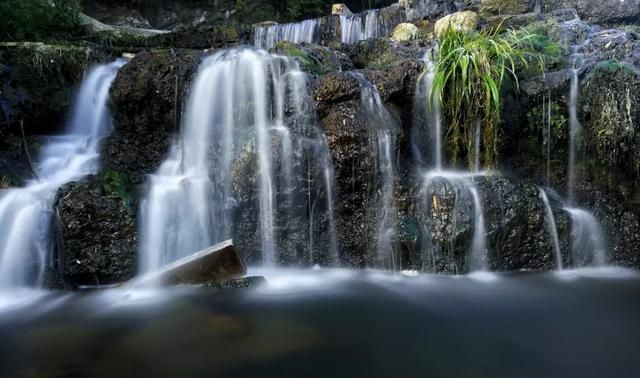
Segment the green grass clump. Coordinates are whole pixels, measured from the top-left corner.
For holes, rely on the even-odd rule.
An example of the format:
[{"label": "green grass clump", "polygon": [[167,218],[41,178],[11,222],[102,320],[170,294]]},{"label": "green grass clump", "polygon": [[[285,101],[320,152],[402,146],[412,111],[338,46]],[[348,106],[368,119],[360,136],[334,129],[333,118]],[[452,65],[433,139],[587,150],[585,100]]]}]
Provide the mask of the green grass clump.
[{"label": "green grass clump", "polygon": [[532,51],[531,42],[535,35],[510,31],[499,35],[496,31],[483,32],[460,32],[450,29],[439,38],[439,46],[435,76],[430,95],[431,104],[437,96],[446,114],[448,124],[446,136],[448,141],[454,164],[465,154],[470,167],[474,164],[474,154],[476,129],[480,126],[481,138],[481,149],[479,153],[486,167],[490,168],[494,166],[498,156],[499,128],[501,113],[501,90],[504,82],[510,78],[517,84],[516,66],[528,67],[529,55]]}]

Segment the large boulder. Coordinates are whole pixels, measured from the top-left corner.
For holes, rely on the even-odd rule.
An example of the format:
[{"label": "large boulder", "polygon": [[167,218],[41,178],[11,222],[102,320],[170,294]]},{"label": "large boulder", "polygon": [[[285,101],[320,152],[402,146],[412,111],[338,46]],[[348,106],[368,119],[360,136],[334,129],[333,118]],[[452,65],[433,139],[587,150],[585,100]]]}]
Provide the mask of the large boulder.
[{"label": "large boulder", "polygon": [[461,11],[443,17],[436,22],[434,31],[435,35],[439,37],[445,33],[450,29],[461,32],[469,32],[477,29],[480,21],[480,17],[476,12],[470,11]]},{"label": "large boulder", "polygon": [[417,37],[418,29],[414,24],[410,23],[401,23],[394,29],[391,38],[395,41],[407,41],[415,39]]},{"label": "large boulder", "polygon": [[480,11],[483,16],[492,15],[514,15],[526,13],[531,10],[530,0],[481,0],[480,7]]}]

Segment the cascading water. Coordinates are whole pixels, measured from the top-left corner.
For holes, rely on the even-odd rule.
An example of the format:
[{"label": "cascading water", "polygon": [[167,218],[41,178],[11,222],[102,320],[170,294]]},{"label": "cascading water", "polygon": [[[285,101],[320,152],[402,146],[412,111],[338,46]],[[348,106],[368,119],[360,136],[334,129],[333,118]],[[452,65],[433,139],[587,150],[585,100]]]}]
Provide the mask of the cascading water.
[{"label": "cascading water", "polygon": [[52,206],[58,188],[69,182],[76,181],[97,171],[99,154],[99,141],[112,131],[111,116],[107,106],[110,86],[118,71],[127,61],[118,60],[108,65],[100,65],[90,71],[83,82],[77,96],[72,118],[64,135],[52,138],[41,153],[36,169],[38,178],[28,182],[24,188],[4,190],[0,194],[0,232],[3,236],[0,242],[0,288],[23,286],[41,283],[46,269],[50,264],[51,254],[53,247],[50,226],[53,211]]},{"label": "cascading water", "polygon": [[563,265],[558,233],[554,215],[546,192],[543,188],[539,188],[539,194],[544,206],[545,212],[545,225],[551,239],[556,265],[556,269],[560,270],[563,269]]},{"label": "cascading water", "polygon": [[533,10],[534,13],[537,14],[541,14],[542,12],[542,0],[536,0],[535,3]]},{"label": "cascading water", "polygon": [[[451,191],[452,203],[447,209],[450,214],[448,233],[444,238],[449,241],[445,247],[434,242],[433,231],[428,229],[424,231],[430,240],[422,247],[423,270],[435,272],[443,262],[448,266],[447,270],[457,274],[466,270],[473,271],[488,270],[488,263],[486,233],[486,229],[482,207],[482,203],[477,186],[474,180],[485,175],[484,172],[469,173],[437,170],[433,170],[423,174],[415,205],[417,211],[422,220],[426,224],[430,223],[429,218],[440,212],[445,205],[439,202],[439,198],[446,197],[445,193]],[[458,224],[462,222],[465,214],[473,214],[471,221],[473,225],[473,232],[471,242],[468,246],[466,255],[461,263],[448,249],[453,249],[454,235],[458,230]],[[466,268],[460,264],[466,264]]]},{"label": "cascading water", "polygon": [[282,41],[287,41],[295,43],[313,43],[317,41],[318,31],[318,19],[312,19],[296,23],[280,24],[265,26],[258,26],[254,28],[254,46],[267,49],[273,47],[278,43]]},{"label": "cascading water", "polygon": [[568,187],[567,192],[569,203],[574,203],[576,171],[577,140],[582,130],[582,127],[577,116],[577,108],[579,84],[578,69],[574,66],[572,69],[572,74],[570,90],[569,105],[569,124],[570,128],[569,133],[569,158],[567,180]]},{"label": "cascading water", "polygon": [[418,79],[414,96],[413,111],[413,119],[411,133],[412,152],[414,160],[422,166],[426,166],[427,164],[423,155],[423,146],[428,144],[429,139],[431,141],[432,163],[436,170],[442,170],[441,114],[440,99],[435,95],[430,103],[430,94],[435,74],[436,65],[432,59],[433,50],[429,50],[425,54],[422,59],[425,69]]},{"label": "cascading water", "polygon": [[392,269],[396,269],[396,259],[392,242],[392,238],[395,231],[395,206],[394,202],[395,172],[394,156],[396,135],[398,127],[383,103],[377,88],[359,71],[352,74],[360,84],[363,115],[375,130],[371,142],[371,148],[376,151],[376,171],[374,175],[377,181],[376,186],[379,193],[379,204],[377,208],[378,235],[377,246],[378,260],[384,265]]},{"label": "cascading water", "polygon": [[585,210],[576,208],[564,208],[571,218],[571,247],[573,263],[573,267],[592,266],[603,266],[606,262],[606,257],[607,253],[605,239],[602,230],[598,221],[593,214]]},{"label": "cascading water", "polygon": [[387,35],[391,32],[393,25],[384,21],[382,18],[379,10],[370,10],[358,14],[350,15],[340,15],[341,29],[341,43],[353,44],[366,39],[375,38]]},{"label": "cascading water", "polygon": [[235,222],[240,215],[256,214],[250,224],[258,223],[259,245],[254,246],[262,252],[262,261],[266,266],[279,264],[279,253],[288,250],[307,250],[306,261],[312,264],[314,249],[321,246],[313,240],[323,211],[328,224],[323,233],[328,237],[328,260],[336,259],[335,225],[332,202],[333,170],[324,136],[316,126],[312,101],[307,92],[306,77],[293,59],[269,54],[265,51],[243,48],[221,51],[207,58],[201,63],[186,105],[181,134],[172,147],[169,155],[156,174],[150,177],[148,191],[141,205],[141,273],[149,272],[171,262],[234,236]]}]

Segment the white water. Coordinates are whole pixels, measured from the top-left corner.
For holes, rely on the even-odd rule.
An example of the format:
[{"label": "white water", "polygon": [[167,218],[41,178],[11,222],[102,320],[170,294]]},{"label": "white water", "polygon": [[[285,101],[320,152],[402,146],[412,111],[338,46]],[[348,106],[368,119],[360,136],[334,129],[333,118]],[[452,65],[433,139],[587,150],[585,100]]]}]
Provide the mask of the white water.
[{"label": "white water", "polygon": [[107,65],[97,66],[90,71],[83,82],[77,96],[71,120],[64,135],[52,138],[44,148],[38,160],[36,168],[39,179],[28,182],[24,188],[4,190],[0,191],[0,277],[0,288],[41,284],[46,268],[51,265],[52,239],[50,232],[50,225],[52,221],[52,207],[58,188],[69,182],[79,180],[98,171],[99,141],[112,131],[111,116],[107,106],[110,86],[120,68],[126,63],[123,59]]},{"label": "white water", "polygon": [[[486,238],[486,227],[483,213],[482,202],[474,178],[485,176],[486,172],[478,172],[474,173],[432,170],[423,174],[416,206],[419,213],[424,217],[423,222],[440,210],[439,198],[436,192],[436,183],[446,183],[449,189],[453,191],[453,207],[445,210],[452,216],[446,219],[450,227],[445,228],[451,233],[449,242],[453,245],[453,235],[459,230],[458,223],[462,221],[458,216],[462,214],[473,213],[473,236],[466,255],[466,268],[462,266],[457,266],[455,258],[447,248],[443,249],[431,240],[422,251],[423,259],[423,271],[437,271],[437,261],[444,261],[450,265],[454,265],[454,274],[466,271],[479,271],[488,269],[488,252]],[[425,230],[426,236],[431,234],[430,230]]]},{"label": "white water", "polygon": [[254,28],[254,46],[267,49],[273,47],[278,43],[282,41],[287,41],[295,43],[312,43],[316,42],[318,34],[318,19],[312,19],[296,23],[281,24],[266,26],[259,26]]},{"label": "white water", "polygon": [[378,10],[371,10],[353,15],[340,15],[341,29],[341,43],[353,44],[366,39],[381,37],[389,33],[384,26]]},{"label": "white water", "polygon": [[[205,59],[200,65],[186,105],[181,135],[172,146],[170,154],[156,174],[150,176],[147,194],[141,204],[141,273],[152,271],[164,265],[233,236],[235,214],[247,209],[239,209],[238,190],[255,193],[257,216],[251,223],[257,223],[263,264],[268,266],[279,264],[278,253],[286,249],[285,242],[295,232],[304,232],[306,239],[304,247],[312,257],[314,210],[300,214],[301,209],[313,209],[317,192],[324,192],[329,222],[330,249],[336,248],[332,200],[333,170],[324,137],[317,129],[310,98],[307,92],[306,77],[293,59],[269,54],[262,50],[241,48],[221,51]],[[321,179],[307,190],[308,169],[316,166]],[[278,225],[284,228],[282,237],[278,235]],[[331,256],[337,256],[337,250],[330,250]]]},{"label": "white water", "polygon": [[563,270],[563,265],[561,252],[558,233],[554,215],[547,195],[543,188],[539,188],[539,194],[544,206],[545,212],[545,225],[551,239],[557,270]]},{"label": "white water", "polygon": [[533,11],[536,14],[541,14],[542,12],[542,0],[536,0]]},{"label": "white water", "polygon": [[567,192],[568,200],[571,205],[574,202],[575,190],[577,147],[577,140],[583,130],[577,116],[577,107],[579,86],[578,69],[574,67],[572,71],[569,105],[569,124],[570,128],[569,133],[570,144],[569,145],[569,158],[567,180],[568,187]]},{"label": "white water", "polygon": [[603,266],[606,262],[607,250],[604,235],[597,219],[589,212],[585,210],[576,208],[565,208],[571,219],[571,244],[573,263],[573,267],[596,266]]},{"label": "white water", "polygon": [[430,97],[431,90],[435,74],[436,65],[431,58],[433,50],[429,50],[422,58],[425,66],[425,70],[418,79],[414,96],[413,113],[414,118],[411,133],[412,153],[415,161],[422,166],[426,165],[423,151],[425,140],[429,139],[431,142],[432,164],[436,170],[442,170],[443,159],[442,156],[442,126],[440,100],[439,96]]}]

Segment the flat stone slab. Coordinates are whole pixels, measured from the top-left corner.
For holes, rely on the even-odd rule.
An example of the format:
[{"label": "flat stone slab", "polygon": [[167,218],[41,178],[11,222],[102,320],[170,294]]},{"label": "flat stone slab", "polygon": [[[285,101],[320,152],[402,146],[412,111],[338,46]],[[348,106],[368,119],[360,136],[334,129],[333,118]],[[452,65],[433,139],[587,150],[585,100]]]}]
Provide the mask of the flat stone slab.
[{"label": "flat stone slab", "polygon": [[246,274],[247,270],[246,266],[237,252],[231,239],[169,264],[160,270],[142,276],[130,281],[129,285],[138,286],[155,284],[168,285],[189,284],[193,285],[217,282],[222,282],[242,277]]}]

